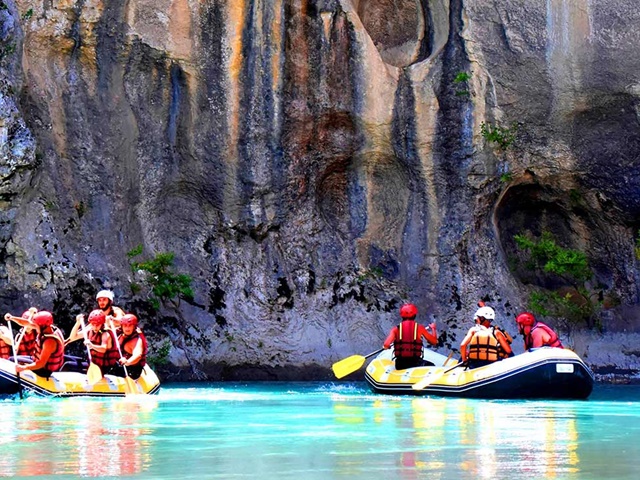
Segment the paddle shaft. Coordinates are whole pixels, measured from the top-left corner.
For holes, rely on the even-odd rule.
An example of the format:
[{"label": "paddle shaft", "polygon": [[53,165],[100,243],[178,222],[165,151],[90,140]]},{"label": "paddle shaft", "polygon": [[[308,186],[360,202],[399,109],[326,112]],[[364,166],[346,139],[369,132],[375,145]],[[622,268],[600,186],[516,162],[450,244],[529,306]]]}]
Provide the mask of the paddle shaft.
[{"label": "paddle shaft", "polygon": [[418,382],[412,386],[412,389],[417,390],[422,390],[433,383],[441,378],[448,373],[457,368],[462,366],[466,367],[467,363],[466,361],[457,364],[449,369],[445,370],[439,374],[435,374],[432,378],[424,379],[422,381]]},{"label": "paddle shaft", "polygon": [[[14,363],[17,368],[18,365],[17,354],[17,350],[16,343],[13,336],[13,331],[10,319],[7,322],[8,324],[10,335],[12,342],[12,349],[13,353]],[[23,392],[22,388],[20,372],[16,371],[16,375],[19,394],[20,399],[23,399]],[[20,340],[21,342],[21,337]]]}]

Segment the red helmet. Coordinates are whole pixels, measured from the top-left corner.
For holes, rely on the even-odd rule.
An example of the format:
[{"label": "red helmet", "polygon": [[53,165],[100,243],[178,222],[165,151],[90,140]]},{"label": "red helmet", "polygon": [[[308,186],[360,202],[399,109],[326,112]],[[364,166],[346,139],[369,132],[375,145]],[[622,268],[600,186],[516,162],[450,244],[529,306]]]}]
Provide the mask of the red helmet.
[{"label": "red helmet", "polygon": [[132,314],[125,314],[120,320],[120,324],[124,326],[129,326],[134,325],[132,326],[137,326],[138,322],[138,320],[136,316]]},{"label": "red helmet", "polygon": [[35,314],[32,319],[33,323],[41,327],[47,327],[53,324],[53,317],[51,313],[47,311],[40,311]]},{"label": "red helmet", "polygon": [[524,326],[533,326],[536,322],[534,315],[528,312],[523,312],[517,316],[516,321],[519,325]]},{"label": "red helmet", "polygon": [[404,304],[400,309],[400,314],[401,318],[406,318],[410,319],[413,318],[417,315],[418,311],[417,307],[413,304]]},{"label": "red helmet", "polygon": [[99,309],[96,309],[91,312],[88,317],[88,322],[95,325],[100,325],[100,326],[104,325],[106,318],[106,317],[103,311]]},{"label": "red helmet", "polygon": [[26,320],[30,319],[33,314],[34,316],[36,312],[37,314],[37,310],[33,307],[28,310],[24,312],[23,312],[21,317]]}]

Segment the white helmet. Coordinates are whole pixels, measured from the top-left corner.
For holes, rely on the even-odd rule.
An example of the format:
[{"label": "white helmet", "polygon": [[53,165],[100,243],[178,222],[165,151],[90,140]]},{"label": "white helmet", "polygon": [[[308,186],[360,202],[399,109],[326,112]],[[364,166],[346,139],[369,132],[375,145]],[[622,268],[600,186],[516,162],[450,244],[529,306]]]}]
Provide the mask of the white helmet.
[{"label": "white helmet", "polygon": [[487,307],[486,306],[479,308],[475,313],[474,317],[474,321],[481,317],[491,321],[495,319],[495,312],[491,307]]},{"label": "white helmet", "polygon": [[100,298],[108,298],[112,303],[114,299],[114,295],[112,291],[108,290],[100,290],[96,296],[96,300]]}]

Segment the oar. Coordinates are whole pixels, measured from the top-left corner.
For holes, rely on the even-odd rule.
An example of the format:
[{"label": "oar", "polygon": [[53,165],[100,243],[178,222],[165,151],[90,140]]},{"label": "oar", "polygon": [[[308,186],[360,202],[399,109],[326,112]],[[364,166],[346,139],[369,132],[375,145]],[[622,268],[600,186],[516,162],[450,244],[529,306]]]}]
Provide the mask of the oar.
[{"label": "oar", "polygon": [[364,356],[360,355],[353,355],[337,362],[332,365],[332,369],[337,379],[342,378],[347,375],[354,372],[362,367],[366,359],[382,352],[383,348],[375,351]]},{"label": "oar", "polygon": [[468,365],[467,362],[458,363],[458,364],[438,374],[435,374],[429,377],[426,377],[412,385],[412,390],[422,390],[436,381],[440,379],[445,375],[451,371],[459,367]]},{"label": "oar", "polygon": [[[140,393],[135,382],[128,374],[127,367],[123,364],[122,366],[124,370],[125,374],[125,394],[138,394]],[[123,356],[122,351],[116,334],[113,331],[114,335],[111,336],[115,337],[115,341],[119,354],[122,359]]]},{"label": "oar", "polygon": [[[13,353],[14,363],[17,368],[18,365],[17,352],[16,343],[13,336],[13,332],[11,322],[11,320],[7,320],[8,325],[11,339],[12,341],[12,347]],[[23,392],[20,373],[16,370],[17,383],[18,387],[19,395],[20,399],[23,399]]]},{"label": "oar", "polygon": [[[89,384],[93,385],[101,380],[103,376],[100,367],[92,362],[92,358],[90,350],[90,347],[86,344],[89,363],[89,366],[87,372],[87,379]],[[84,321],[84,317],[81,317],[81,327],[85,342],[88,340]]]}]

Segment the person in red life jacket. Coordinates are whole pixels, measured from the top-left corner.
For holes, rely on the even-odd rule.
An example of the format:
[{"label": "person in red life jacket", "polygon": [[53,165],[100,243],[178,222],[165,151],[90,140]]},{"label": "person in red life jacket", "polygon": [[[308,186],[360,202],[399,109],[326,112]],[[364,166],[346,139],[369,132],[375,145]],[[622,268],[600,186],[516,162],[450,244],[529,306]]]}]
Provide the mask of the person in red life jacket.
[{"label": "person in red life jacket", "polygon": [[516,321],[519,331],[523,337],[525,350],[529,350],[535,348],[546,347],[564,348],[556,332],[544,323],[536,320],[533,314],[527,312],[523,312],[516,317]]},{"label": "person in red life jacket", "polygon": [[64,362],[64,337],[62,333],[53,323],[53,315],[47,311],[39,311],[33,316],[32,321],[37,330],[36,347],[36,351],[32,363],[21,365],[16,365],[16,370],[18,373],[26,370],[31,370],[35,373],[43,377],[50,377],[52,373],[60,370]]},{"label": "person in red life jacket", "polygon": [[[36,340],[38,332],[36,326],[32,323],[31,319],[38,311],[35,307],[31,307],[19,317],[14,316],[9,313],[5,313],[5,320],[14,322],[22,327],[16,335],[17,353],[18,356],[29,356],[34,357],[36,350]],[[11,347],[10,342],[8,347]]]},{"label": "person in red life jacket", "polygon": [[100,367],[104,374],[115,365],[120,357],[117,349],[114,332],[105,327],[106,317],[104,311],[100,309],[96,309],[91,312],[87,318],[89,325],[85,325],[84,333],[81,327],[84,317],[81,313],[76,318],[76,324],[73,329],[71,334],[65,343],[69,343],[83,338],[86,332],[86,338],[85,343],[91,352],[91,362]]},{"label": "person in red life jacket", "polygon": [[430,345],[436,345],[438,341],[435,322],[429,325],[430,331],[423,325],[415,321],[418,311],[417,307],[412,304],[405,304],[400,309],[401,323],[391,329],[384,343],[384,349],[389,349],[392,343],[394,347],[395,369],[400,370],[419,366],[434,365],[422,358],[423,350],[423,337]]},{"label": "person in red life jacket", "polygon": [[475,325],[469,329],[460,346],[462,361],[467,363],[470,368],[477,368],[514,355],[510,345],[513,342],[511,336],[499,327],[490,325],[495,318],[495,312],[491,307],[483,306],[477,310],[474,316]]},{"label": "person in red life jacket", "polygon": [[118,331],[118,340],[120,347],[121,357],[118,361],[118,365],[114,366],[110,372],[114,375],[124,377],[127,373],[131,378],[135,379],[139,378],[146,363],[146,357],[148,349],[146,338],[140,328],[138,328],[138,320],[136,316],[132,314],[125,314],[120,320],[121,327]]}]

